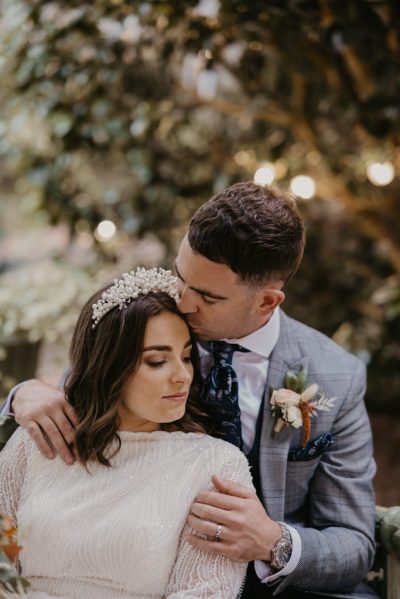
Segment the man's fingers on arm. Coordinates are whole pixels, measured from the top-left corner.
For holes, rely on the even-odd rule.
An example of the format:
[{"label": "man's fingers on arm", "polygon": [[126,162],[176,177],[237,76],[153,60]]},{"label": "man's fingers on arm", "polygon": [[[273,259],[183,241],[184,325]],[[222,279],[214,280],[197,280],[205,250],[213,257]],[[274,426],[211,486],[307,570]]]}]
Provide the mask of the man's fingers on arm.
[{"label": "man's fingers on arm", "polygon": [[[218,526],[216,522],[209,521],[199,518],[193,514],[189,514],[187,522],[191,528],[200,533],[206,535],[212,539],[217,534]],[[227,540],[228,527],[222,526],[222,533],[224,540]]]},{"label": "man's fingers on arm", "polygon": [[240,507],[240,499],[231,496],[216,492],[212,491],[202,491],[197,495],[195,502],[198,503],[213,506],[222,509],[228,510],[232,510],[236,509]]},{"label": "man's fingers on arm", "polygon": [[32,421],[25,427],[28,433],[44,457],[51,459],[55,458],[56,454],[52,447],[51,448],[49,444],[45,437],[41,428],[37,423]]},{"label": "man's fingers on arm", "polygon": [[77,427],[79,423],[79,421],[74,409],[68,402],[66,399],[64,406],[63,407],[66,416],[72,425],[73,427]]},{"label": "man's fingers on arm", "polygon": [[231,481],[222,479],[216,475],[212,475],[212,481],[217,490],[223,493],[236,497],[241,498],[251,498],[255,496],[254,491],[236,482]]},{"label": "man's fingers on arm", "polygon": [[198,518],[202,520],[206,520],[222,524],[232,524],[233,520],[230,511],[225,510],[215,507],[195,502],[192,506],[191,513]]},{"label": "man's fingers on arm", "polygon": [[229,551],[229,547],[225,546],[223,542],[205,540],[200,538],[193,533],[187,535],[187,539],[191,546],[197,549],[210,553],[214,553],[227,556],[228,558]]},{"label": "man's fingers on arm", "polygon": [[69,446],[74,442],[75,438],[75,430],[69,419],[64,412],[57,412],[51,419],[55,424],[65,441]]},{"label": "man's fingers on arm", "polygon": [[74,456],[62,434],[56,424],[50,418],[46,417],[41,420],[40,425],[48,439],[51,445],[57,453],[66,464],[72,464],[74,461]]}]

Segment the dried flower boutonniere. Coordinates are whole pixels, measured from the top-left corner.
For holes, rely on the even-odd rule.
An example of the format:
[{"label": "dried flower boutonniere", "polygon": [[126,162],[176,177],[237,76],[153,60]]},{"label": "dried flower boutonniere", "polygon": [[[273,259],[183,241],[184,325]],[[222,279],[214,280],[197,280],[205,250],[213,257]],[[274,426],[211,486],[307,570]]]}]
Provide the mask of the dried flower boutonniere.
[{"label": "dried flower boutonniere", "polygon": [[288,370],[284,380],[285,388],[273,390],[270,401],[271,406],[276,419],[272,434],[272,438],[276,438],[285,425],[289,425],[296,429],[303,426],[303,430],[302,447],[304,448],[310,438],[311,430],[311,418],[316,415],[318,410],[325,411],[329,411],[336,399],[335,397],[328,399],[323,392],[320,391],[317,384],[312,384],[307,386],[307,371],[302,369],[297,375],[293,370]]}]

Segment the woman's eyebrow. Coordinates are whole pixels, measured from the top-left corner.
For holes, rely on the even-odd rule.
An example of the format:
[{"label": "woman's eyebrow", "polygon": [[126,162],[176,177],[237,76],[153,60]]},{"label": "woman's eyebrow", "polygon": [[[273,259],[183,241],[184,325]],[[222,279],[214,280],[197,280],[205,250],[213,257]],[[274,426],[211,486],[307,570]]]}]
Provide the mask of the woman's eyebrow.
[{"label": "woman's eyebrow", "polygon": [[143,352],[152,350],[165,351],[172,351],[172,347],[167,345],[151,345],[153,346],[148,346],[143,348]]},{"label": "woman's eyebrow", "polygon": [[[153,346],[148,346],[143,348],[143,352],[148,351],[154,350],[161,351],[172,351],[172,347],[168,345],[151,345]],[[192,341],[190,339],[185,343],[184,348],[186,348],[191,345],[192,345]]]}]

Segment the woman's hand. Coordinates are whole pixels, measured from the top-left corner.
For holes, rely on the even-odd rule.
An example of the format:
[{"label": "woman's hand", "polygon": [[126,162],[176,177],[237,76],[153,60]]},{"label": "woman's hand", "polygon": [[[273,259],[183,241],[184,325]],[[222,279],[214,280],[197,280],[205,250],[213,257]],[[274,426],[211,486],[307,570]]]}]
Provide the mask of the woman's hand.
[{"label": "woman's hand", "polygon": [[42,454],[49,459],[54,459],[57,453],[66,464],[72,464],[75,460],[71,446],[74,440],[74,428],[78,423],[74,410],[65,398],[63,390],[50,384],[44,383],[35,379],[31,379],[22,384],[16,392],[11,404],[16,420],[29,434]]}]

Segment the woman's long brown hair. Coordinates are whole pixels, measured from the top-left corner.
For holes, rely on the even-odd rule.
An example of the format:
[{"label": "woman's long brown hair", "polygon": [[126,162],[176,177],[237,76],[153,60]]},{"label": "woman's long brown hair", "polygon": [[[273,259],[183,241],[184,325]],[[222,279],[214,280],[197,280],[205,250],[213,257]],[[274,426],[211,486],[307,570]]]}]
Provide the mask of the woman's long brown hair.
[{"label": "woman's long brown hair", "polygon": [[[95,328],[92,327],[92,305],[99,300],[105,288],[95,293],[84,306],[77,321],[70,348],[71,369],[65,384],[65,393],[79,420],[76,430],[74,450],[79,461],[86,466],[89,461],[95,461],[110,467],[110,458],[119,450],[121,443],[118,433],[121,424],[118,412],[123,390],[128,380],[139,366],[141,360],[147,323],[150,318],[162,312],[168,312],[176,315],[186,322],[184,316],[178,311],[175,301],[165,293],[152,293],[140,296],[121,310],[115,308],[105,315]],[[190,332],[192,343],[192,360],[194,368],[194,378],[184,416],[178,421],[160,426],[163,430],[172,431],[180,430],[186,432],[208,432],[210,428],[210,418],[199,408],[198,397],[201,381],[197,348],[195,340]],[[110,446],[113,441],[117,442],[115,451],[110,455]]]}]

